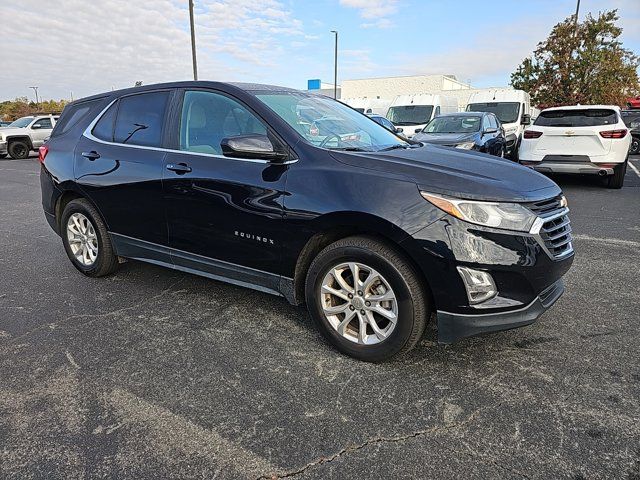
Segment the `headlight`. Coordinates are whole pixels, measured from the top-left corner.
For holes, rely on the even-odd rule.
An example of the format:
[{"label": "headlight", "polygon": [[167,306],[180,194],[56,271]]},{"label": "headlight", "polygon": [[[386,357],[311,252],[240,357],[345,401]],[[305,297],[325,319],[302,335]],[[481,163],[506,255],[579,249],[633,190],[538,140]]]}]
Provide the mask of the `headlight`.
[{"label": "headlight", "polygon": [[488,227],[517,231],[529,232],[537,216],[531,211],[519,204],[515,203],[489,202],[478,201],[449,198],[424,192],[420,193],[426,200],[447,213],[457,218],[471,223]]},{"label": "headlight", "polygon": [[466,143],[457,144],[455,148],[470,150],[475,146],[475,143],[473,142],[464,142]]}]

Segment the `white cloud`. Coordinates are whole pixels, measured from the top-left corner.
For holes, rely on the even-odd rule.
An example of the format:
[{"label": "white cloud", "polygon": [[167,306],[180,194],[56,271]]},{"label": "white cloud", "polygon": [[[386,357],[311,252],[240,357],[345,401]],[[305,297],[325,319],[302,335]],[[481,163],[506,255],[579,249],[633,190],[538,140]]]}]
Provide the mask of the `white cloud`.
[{"label": "white cloud", "polygon": [[359,10],[362,18],[369,19],[375,19],[396,13],[398,6],[398,0],[340,0],[340,4],[343,6],[354,8]]},{"label": "white cloud", "polygon": [[[31,94],[26,86],[39,85],[42,98],[68,98],[72,90],[75,98],[106,90],[131,86],[138,80],[148,83],[192,78],[187,2],[179,0],[105,0],[90,2],[83,0],[67,0],[56,2],[37,0],[0,0],[0,18],[12,20],[2,24],[2,81],[0,95],[3,99]],[[286,46],[297,40],[304,40],[303,25],[282,2],[275,0],[197,0],[196,5],[196,30],[200,78],[223,80],[239,79],[256,80],[256,72],[265,67],[277,64]]]},{"label": "white cloud", "polygon": [[357,9],[361,18],[368,20],[360,25],[363,28],[391,28],[395,24],[387,17],[395,14],[398,10],[398,6],[399,0],[339,0],[341,5],[347,7]]}]

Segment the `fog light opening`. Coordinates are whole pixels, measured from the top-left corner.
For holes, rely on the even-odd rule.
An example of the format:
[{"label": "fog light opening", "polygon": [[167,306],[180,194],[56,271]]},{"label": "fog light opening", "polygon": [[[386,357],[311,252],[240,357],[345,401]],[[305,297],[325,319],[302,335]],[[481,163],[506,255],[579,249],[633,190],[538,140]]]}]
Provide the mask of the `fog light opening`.
[{"label": "fog light opening", "polygon": [[498,292],[494,281],[490,274],[486,272],[465,267],[456,267],[463,280],[470,305],[475,305],[494,298]]}]

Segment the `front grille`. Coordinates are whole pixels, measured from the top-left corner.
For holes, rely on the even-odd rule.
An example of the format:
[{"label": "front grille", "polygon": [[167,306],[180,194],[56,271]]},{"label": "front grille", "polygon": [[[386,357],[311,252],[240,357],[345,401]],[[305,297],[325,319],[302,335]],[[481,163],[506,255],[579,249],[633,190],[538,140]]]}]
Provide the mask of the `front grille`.
[{"label": "front grille", "polygon": [[540,236],[552,257],[557,258],[564,256],[572,251],[572,241],[570,221],[568,215],[566,214],[544,223],[540,231]]},{"label": "front grille", "polygon": [[540,201],[536,202],[528,203],[526,206],[535,213],[540,216],[545,216],[548,214],[561,210],[561,200],[562,196],[560,195],[553,198]]},{"label": "front grille", "polygon": [[526,206],[542,219],[543,223],[539,233],[540,240],[544,243],[544,247],[552,258],[561,258],[573,252],[570,220],[567,213],[569,211],[563,207],[561,203],[562,196],[558,196],[553,198],[535,202],[527,203]]}]

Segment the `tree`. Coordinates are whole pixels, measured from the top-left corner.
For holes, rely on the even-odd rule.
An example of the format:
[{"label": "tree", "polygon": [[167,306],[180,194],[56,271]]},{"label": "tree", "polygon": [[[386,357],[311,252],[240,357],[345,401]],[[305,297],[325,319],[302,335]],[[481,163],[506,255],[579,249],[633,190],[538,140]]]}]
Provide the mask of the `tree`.
[{"label": "tree", "polygon": [[37,105],[26,97],[19,97],[12,101],[4,101],[0,102],[0,120],[12,121],[18,118],[36,114],[59,113],[62,111],[67,102],[66,100],[61,100],[57,101],[53,100],[43,100]]},{"label": "tree", "polygon": [[511,75],[511,85],[515,88],[527,91],[531,94],[533,103],[542,107],[573,104],[610,104],[624,106],[628,97],[640,91],[640,84],[638,73],[640,58],[631,51],[624,48],[619,38],[623,30],[615,24],[618,19],[617,10],[601,12],[596,19],[589,14],[583,22],[576,22],[575,16],[569,17],[562,22],[554,26],[548,38],[539,44],[531,57],[525,59]]}]

